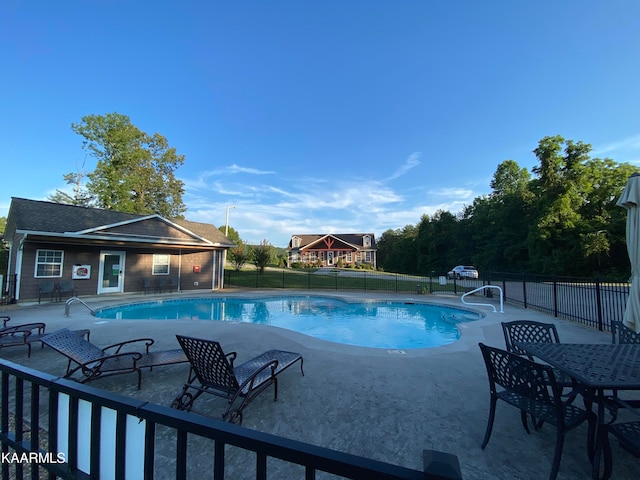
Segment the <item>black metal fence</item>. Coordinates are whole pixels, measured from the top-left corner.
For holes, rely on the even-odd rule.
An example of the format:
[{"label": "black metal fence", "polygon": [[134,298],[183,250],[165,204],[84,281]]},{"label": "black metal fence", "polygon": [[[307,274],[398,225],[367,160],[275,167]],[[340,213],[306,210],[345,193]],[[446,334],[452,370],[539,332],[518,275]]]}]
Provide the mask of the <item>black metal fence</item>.
[{"label": "black metal fence", "polygon": [[[498,285],[503,289],[503,301],[540,311],[603,331],[610,331],[611,321],[622,319],[629,293],[629,284],[598,279],[492,272],[484,272],[481,279],[448,279],[445,274],[433,274],[426,276],[385,273],[367,270],[331,269],[311,270],[274,269],[263,272],[225,270],[225,287],[306,289],[321,290],[414,293],[420,294],[441,293],[461,294],[487,284]],[[487,296],[494,293],[490,290],[486,290]]]},{"label": "black metal fence", "polygon": [[278,478],[295,478],[314,479],[317,472],[327,472],[341,478],[358,479],[461,479],[460,467],[456,456],[446,453],[424,450],[424,472],[352,455],[252,430],[213,419],[117,395],[67,380],[61,379],[0,359],[0,457],[2,478],[12,478],[115,479],[134,478],[138,479],[231,478]]},{"label": "black metal fence", "polygon": [[491,272],[484,274],[483,282],[501,286],[503,290],[505,301],[528,308],[535,309],[551,315],[595,328],[601,331],[611,331],[611,321],[623,319],[630,288],[629,283],[574,277],[567,277],[521,274],[512,274]]}]

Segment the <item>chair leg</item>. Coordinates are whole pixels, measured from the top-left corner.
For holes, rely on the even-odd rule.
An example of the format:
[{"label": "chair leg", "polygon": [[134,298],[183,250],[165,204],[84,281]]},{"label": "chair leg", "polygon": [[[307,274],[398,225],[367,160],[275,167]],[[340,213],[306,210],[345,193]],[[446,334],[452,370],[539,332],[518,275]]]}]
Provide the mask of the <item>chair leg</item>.
[{"label": "chair leg", "polygon": [[491,397],[489,417],[487,425],[484,439],[481,448],[484,449],[488,443],[491,436],[494,421],[497,398],[493,396]]},{"label": "chair leg", "polygon": [[559,470],[560,464],[564,443],[564,432],[559,428],[557,428],[556,443],[554,457],[552,464],[552,469],[550,475],[549,480],[555,480],[557,476]]},{"label": "chair leg", "polygon": [[[521,422],[527,434],[530,434],[530,430],[528,426],[527,416],[527,412],[523,410],[520,411],[521,415]],[[535,417],[532,417],[532,421],[534,424],[534,428],[535,426]]]}]

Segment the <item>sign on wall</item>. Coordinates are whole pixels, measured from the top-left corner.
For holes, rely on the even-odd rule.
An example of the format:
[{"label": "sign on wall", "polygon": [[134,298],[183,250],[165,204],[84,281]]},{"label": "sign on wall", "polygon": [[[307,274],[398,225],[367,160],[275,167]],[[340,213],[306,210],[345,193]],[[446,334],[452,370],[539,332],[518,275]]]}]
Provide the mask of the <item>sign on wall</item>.
[{"label": "sign on wall", "polygon": [[91,265],[74,265],[72,271],[72,279],[88,279],[90,278],[91,270]]}]

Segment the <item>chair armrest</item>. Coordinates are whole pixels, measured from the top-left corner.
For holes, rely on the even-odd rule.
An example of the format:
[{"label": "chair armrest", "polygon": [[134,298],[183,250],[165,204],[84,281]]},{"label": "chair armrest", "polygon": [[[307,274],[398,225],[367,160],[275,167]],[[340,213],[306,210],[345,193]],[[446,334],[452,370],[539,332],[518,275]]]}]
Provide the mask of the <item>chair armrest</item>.
[{"label": "chair armrest", "polygon": [[18,331],[34,333],[40,334],[44,334],[46,326],[46,323],[37,322],[39,323],[33,323],[25,324],[9,328],[14,328]]},{"label": "chair armrest", "polygon": [[237,352],[233,351],[226,354],[225,355],[230,364],[230,366],[233,370],[233,365],[235,360],[237,357]]},{"label": "chair armrest", "polygon": [[0,331],[0,340],[4,339],[8,339],[4,342],[11,341],[10,339],[21,339],[22,343],[27,343],[27,339],[31,334],[31,329],[25,329],[21,327],[8,327]]},{"label": "chair armrest", "polygon": [[0,316],[0,320],[1,318],[3,321],[3,327],[6,327],[8,322],[10,321],[10,317],[8,316]]},{"label": "chair armrest", "polygon": [[118,354],[122,350],[122,346],[129,345],[136,343],[145,343],[145,352],[149,354],[149,348],[154,342],[154,340],[150,338],[141,338],[139,339],[135,339],[117,343],[107,346],[102,349],[103,352],[108,353],[107,351],[113,349],[115,350],[114,354]]},{"label": "chair armrest", "polygon": [[253,385],[257,376],[261,373],[267,368],[271,368],[271,377],[275,377],[275,371],[278,364],[278,360],[274,359],[266,363],[261,367],[256,370],[240,385],[239,392],[242,392],[248,385],[248,392],[254,389]]},{"label": "chair armrest", "polygon": [[100,371],[103,364],[108,361],[112,360],[121,359],[127,358],[127,357],[131,359],[131,369],[134,370],[136,369],[136,363],[143,355],[139,352],[123,352],[104,356],[98,359],[89,361],[81,364],[70,372],[71,373],[75,372],[76,370],[81,369],[83,372],[88,371]]}]

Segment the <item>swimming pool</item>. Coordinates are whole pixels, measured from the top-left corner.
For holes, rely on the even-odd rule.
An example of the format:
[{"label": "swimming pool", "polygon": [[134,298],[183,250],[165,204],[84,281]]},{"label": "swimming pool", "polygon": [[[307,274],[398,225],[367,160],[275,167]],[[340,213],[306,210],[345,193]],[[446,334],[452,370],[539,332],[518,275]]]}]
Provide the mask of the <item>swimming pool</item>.
[{"label": "swimming pool", "polygon": [[191,298],[164,300],[119,306],[102,309],[96,312],[96,317],[110,319],[143,319],[166,320],[185,319],[266,324],[291,330],[320,339],[349,345],[391,349],[403,349],[426,348],[445,345],[455,342],[461,336],[456,324],[480,319],[484,315],[468,310],[435,304],[389,302],[374,302],[352,303],[333,298],[314,296],[280,296],[265,298]]}]

